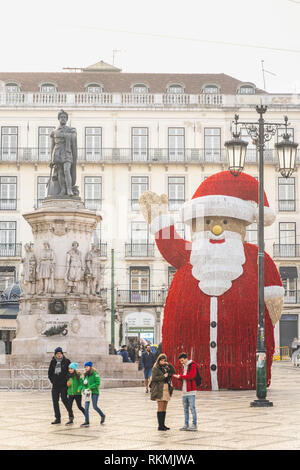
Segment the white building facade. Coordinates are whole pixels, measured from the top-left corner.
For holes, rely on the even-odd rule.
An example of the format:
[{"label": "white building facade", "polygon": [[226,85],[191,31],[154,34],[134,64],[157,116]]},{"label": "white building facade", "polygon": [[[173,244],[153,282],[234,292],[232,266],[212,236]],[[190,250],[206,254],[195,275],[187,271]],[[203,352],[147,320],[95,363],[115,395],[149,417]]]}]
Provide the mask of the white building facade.
[{"label": "white building facade", "polygon": [[[114,257],[115,347],[131,338],[143,337],[155,343],[160,343],[164,301],[174,270],[162,258],[139,209],[138,198],[145,189],[169,196],[169,211],[177,217],[177,231],[185,238],[190,238],[187,229],[179,220],[178,210],[185,201],[189,200],[203,179],[216,172],[227,169],[224,142],[230,139],[234,115],[239,113],[241,121],[257,120],[256,105],[262,103],[268,106],[266,120],[282,122],[284,115],[288,115],[293,140],[300,142],[300,96],[267,94],[250,83],[243,83],[227,75],[128,74],[101,62],[76,73],[0,73],[0,125],[1,137],[0,160],[0,292],[19,279],[21,261],[25,243],[32,240],[31,229],[22,216],[40,205],[46,194],[50,157],[49,134],[58,125],[57,114],[62,107],[70,115],[68,124],[77,129],[78,151],[77,185],[87,208],[99,211],[104,219],[94,234],[94,241],[100,244],[103,263],[103,277],[102,294],[107,303],[106,329],[109,342],[111,338],[112,255]],[[289,337],[299,336],[300,289],[296,289],[300,259],[299,176],[297,171],[286,181],[278,172],[274,145],[279,137],[275,136],[265,151],[265,188],[270,205],[277,213],[276,223],[265,229],[265,248],[275,261],[280,271],[286,291],[283,318],[275,328],[276,346],[288,346]],[[245,171],[258,178],[258,167],[255,146],[249,141]],[[247,229],[247,241],[257,243],[257,228],[254,224]],[[0,331],[8,334],[0,314]],[[10,339],[15,334],[11,326]]]}]

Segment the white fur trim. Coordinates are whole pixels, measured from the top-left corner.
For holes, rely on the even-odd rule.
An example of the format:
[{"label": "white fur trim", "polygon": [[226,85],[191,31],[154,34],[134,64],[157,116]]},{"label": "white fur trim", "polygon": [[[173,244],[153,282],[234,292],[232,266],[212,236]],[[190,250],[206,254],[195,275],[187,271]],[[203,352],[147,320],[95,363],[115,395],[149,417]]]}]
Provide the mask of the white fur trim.
[{"label": "white fur trim", "polygon": [[[273,224],[276,218],[276,215],[274,211],[269,207],[264,206],[264,226],[269,226]],[[258,222],[259,218],[259,209],[258,206],[255,215],[255,221]]]},{"label": "white fur trim", "polygon": [[274,298],[280,298],[284,296],[284,292],[285,292],[284,288],[281,286],[269,286],[264,288],[264,296],[266,300]]},{"label": "white fur trim", "polygon": [[[231,217],[243,220],[251,224],[257,220],[258,210],[258,204],[254,201],[246,201],[242,199],[230,196],[220,195],[210,195],[193,199],[185,203],[180,210],[181,220],[187,224],[191,223],[193,218],[201,218],[207,216],[218,216],[222,217],[224,216]],[[272,209],[265,207],[265,221],[264,225],[271,225],[275,219],[275,214]]]},{"label": "white fur trim", "polygon": [[163,229],[174,225],[174,220],[172,216],[168,214],[163,214],[153,219],[153,220],[150,225],[150,230],[152,234],[156,234],[158,232]]},{"label": "white fur trim", "polygon": [[[218,325],[218,299],[215,297],[210,297],[210,322],[215,321]],[[213,372],[210,368],[211,380],[212,390],[215,391],[219,390],[218,381],[218,368]],[[217,365],[217,346],[214,348],[210,347],[210,365]],[[210,327],[210,342],[214,341],[217,345],[217,326],[214,328]]]}]

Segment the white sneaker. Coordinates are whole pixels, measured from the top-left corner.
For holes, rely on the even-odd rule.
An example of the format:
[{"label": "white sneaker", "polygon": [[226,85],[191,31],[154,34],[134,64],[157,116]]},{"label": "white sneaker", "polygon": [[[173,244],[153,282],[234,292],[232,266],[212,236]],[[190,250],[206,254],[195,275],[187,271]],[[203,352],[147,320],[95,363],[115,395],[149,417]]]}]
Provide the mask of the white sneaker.
[{"label": "white sneaker", "polygon": [[184,425],[184,426],[180,428],[180,431],[187,431],[189,429],[188,425]]},{"label": "white sneaker", "polygon": [[189,431],[197,431],[197,426],[192,425],[192,426],[187,429]]}]

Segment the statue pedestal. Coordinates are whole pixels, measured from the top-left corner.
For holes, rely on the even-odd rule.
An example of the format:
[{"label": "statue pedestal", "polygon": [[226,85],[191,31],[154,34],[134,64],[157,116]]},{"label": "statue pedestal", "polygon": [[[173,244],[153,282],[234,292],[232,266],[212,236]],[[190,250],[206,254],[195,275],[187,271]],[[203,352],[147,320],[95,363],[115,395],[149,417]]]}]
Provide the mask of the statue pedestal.
[{"label": "statue pedestal", "polygon": [[[84,208],[82,201],[78,198],[47,198],[39,209],[24,215],[25,220],[31,225],[34,238],[34,254],[38,263],[42,255],[46,241],[53,252],[55,261],[54,278],[54,292],[40,292],[42,287],[39,281],[28,289],[28,285],[23,285],[24,293],[20,300],[20,310],[17,321],[17,335],[12,346],[12,355],[40,355],[47,358],[58,345],[70,355],[77,358],[81,354],[108,354],[108,345],[105,334],[105,310],[101,296],[87,294],[87,288],[84,276],[85,257],[90,250],[92,234],[102,217],[94,212]],[[69,293],[70,287],[66,281],[67,263],[67,253],[71,250],[74,240],[78,243],[83,265],[70,268],[76,273],[80,272],[80,279],[73,282],[74,292]]]}]

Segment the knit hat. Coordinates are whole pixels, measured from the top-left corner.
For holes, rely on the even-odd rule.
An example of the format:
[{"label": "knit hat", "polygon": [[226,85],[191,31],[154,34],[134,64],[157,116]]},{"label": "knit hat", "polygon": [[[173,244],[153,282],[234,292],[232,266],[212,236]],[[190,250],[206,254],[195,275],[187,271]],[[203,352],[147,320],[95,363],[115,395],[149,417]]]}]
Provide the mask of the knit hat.
[{"label": "knit hat", "polygon": [[89,361],[85,363],[84,366],[84,367],[88,366],[92,367],[93,363],[90,361]]},{"label": "knit hat", "polygon": [[61,347],[57,347],[54,352],[55,355],[59,352],[63,353],[63,351]]},{"label": "knit hat", "polygon": [[[225,216],[243,220],[250,224],[258,221],[259,207],[258,209],[259,197],[259,185],[257,179],[243,172],[238,176],[234,176],[228,171],[224,171],[215,174],[205,179],[198,188],[190,201],[186,202],[181,209],[181,218],[185,223],[190,224],[194,218],[199,218],[207,216]],[[264,225],[271,225],[274,221],[276,217],[274,211],[270,208],[265,192],[264,194]]]},{"label": "knit hat", "polygon": [[78,363],[72,363],[68,365],[69,369],[77,370],[78,366]]}]

